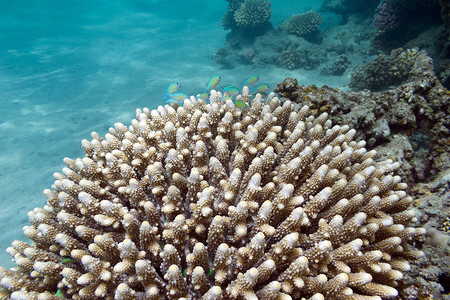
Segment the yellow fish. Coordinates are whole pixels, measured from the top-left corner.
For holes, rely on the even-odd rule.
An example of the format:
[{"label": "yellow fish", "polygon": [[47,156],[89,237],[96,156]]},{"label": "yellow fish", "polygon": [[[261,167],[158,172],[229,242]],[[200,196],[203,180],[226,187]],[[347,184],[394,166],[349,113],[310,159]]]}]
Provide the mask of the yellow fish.
[{"label": "yellow fish", "polygon": [[233,86],[227,86],[222,89],[227,93],[227,94],[231,96],[235,96],[239,94],[240,93],[239,89]]},{"label": "yellow fish", "polygon": [[197,98],[204,100],[208,98],[209,94],[206,92],[200,94],[199,95],[198,93]]},{"label": "yellow fish", "polygon": [[256,87],[254,89],[255,92],[268,92],[266,91],[270,90],[270,86],[267,84],[261,84]]},{"label": "yellow fish", "polygon": [[187,94],[183,93],[174,93],[176,94],[171,94],[169,99],[165,100],[166,103],[177,103],[179,104],[181,103],[186,99],[190,97]]},{"label": "yellow fish", "polygon": [[208,81],[206,89],[208,91],[213,89],[218,86],[219,82],[220,84],[221,76],[217,75],[215,76],[214,76]]},{"label": "yellow fish", "polygon": [[238,101],[234,101],[234,104],[236,108],[244,108],[248,107],[248,104],[243,101],[237,100]]},{"label": "yellow fish", "polygon": [[178,82],[174,82],[170,84],[169,85],[167,89],[165,94],[162,98],[165,100],[167,100],[169,96],[177,92],[179,87],[179,83]]},{"label": "yellow fish", "polygon": [[244,83],[243,81],[242,85],[246,85],[247,86],[255,83],[259,80],[259,76],[253,75],[244,80]]}]

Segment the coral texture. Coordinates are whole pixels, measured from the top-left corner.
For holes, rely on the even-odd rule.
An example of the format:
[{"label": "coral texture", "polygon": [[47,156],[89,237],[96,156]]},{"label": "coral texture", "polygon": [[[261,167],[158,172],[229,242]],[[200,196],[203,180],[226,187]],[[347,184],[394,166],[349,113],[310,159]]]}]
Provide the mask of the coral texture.
[{"label": "coral texture", "polygon": [[[425,55],[423,51],[419,51],[413,65],[408,74],[401,75],[408,78],[406,82],[396,88],[381,92],[374,92],[367,90],[357,92],[351,91],[345,92],[325,86],[319,88],[315,86],[299,86],[297,80],[289,78],[275,87],[274,91],[281,96],[280,100],[290,99],[298,108],[304,105],[309,105],[312,115],[317,116],[323,112],[327,112],[334,123],[339,125],[346,124],[357,130],[357,138],[366,140],[369,145],[377,145],[381,146],[387,143],[392,144],[390,154],[385,156],[402,160],[402,177],[410,182],[422,182],[450,167],[450,92],[444,88],[437,78],[433,71],[432,59]],[[396,155],[399,150],[404,155]],[[378,151],[382,153],[387,151]]]},{"label": "coral texture", "polygon": [[376,57],[374,61],[365,65],[362,65],[355,68],[352,74],[349,86],[353,89],[358,90],[369,89],[373,91],[380,91],[394,85],[397,85],[405,81],[410,77],[410,73],[419,55],[425,55],[424,52],[417,49],[405,49],[399,48],[391,51],[390,55],[386,56],[382,54]]},{"label": "coral texture", "polygon": [[234,19],[238,27],[256,27],[260,26],[269,21],[271,14],[271,3],[267,0],[245,0],[236,10],[234,13]]},{"label": "coral texture", "polygon": [[314,31],[318,28],[322,20],[322,16],[314,11],[309,11],[302,14],[298,14],[293,16],[288,20],[282,23],[280,27],[283,30],[296,34],[300,36],[305,35]]},{"label": "coral texture", "polygon": [[283,50],[280,54],[280,55],[277,60],[278,65],[287,69],[292,70],[299,68],[301,65],[301,53],[295,49],[293,48],[289,48],[285,50]]},{"label": "coral texture", "polygon": [[401,10],[399,6],[395,1],[389,0],[385,0],[381,2],[377,8],[377,13],[375,14],[374,23],[378,30],[379,31],[383,32],[395,30],[399,28],[401,20]]},{"label": "coral texture", "polygon": [[320,74],[323,75],[342,76],[347,69],[350,65],[350,61],[346,55],[339,55],[336,60],[331,62],[327,64],[321,69]]},{"label": "coral texture", "polygon": [[236,109],[231,100],[223,101],[220,93],[211,90],[210,104],[193,97],[184,101],[184,107],[164,106],[155,110],[139,109],[129,128],[117,122],[103,138],[94,131],[91,141],[83,140],[84,158],[63,159],[67,166],[62,174],[56,173],[52,190],[44,190],[48,205],[29,212],[30,225],[23,230],[34,243],[15,241],[8,250],[18,267],[14,270],[0,269],[1,297],[16,299],[58,299],[56,294],[75,299],[245,299],[375,299],[396,297],[396,286],[410,266],[409,262],[424,255],[415,248],[414,241],[425,233],[425,229],[410,227],[415,218],[410,206],[412,199],[405,191],[407,187],[394,172],[401,166],[391,160],[374,163],[375,151],[366,151],[364,141],[354,142],[355,131],[347,126],[333,126],[326,113],[313,118],[306,105],[296,112],[289,100],[282,104],[271,94],[265,104],[259,93],[251,103],[249,89],[244,87],[239,99],[250,104],[245,110]]}]

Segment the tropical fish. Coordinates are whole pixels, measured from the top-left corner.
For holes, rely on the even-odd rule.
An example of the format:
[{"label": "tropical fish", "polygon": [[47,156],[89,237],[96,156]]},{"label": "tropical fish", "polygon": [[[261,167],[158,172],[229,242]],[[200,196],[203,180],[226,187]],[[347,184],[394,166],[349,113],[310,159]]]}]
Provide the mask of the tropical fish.
[{"label": "tropical fish", "polygon": [[259,85],[253,89],[256,92],[268,92],[266,91],[270,90],[270,86],[267,84],[261,84]]},{"label": "tropical fish", "polygon": [[213,275],[213,270],[214,269],[210,268],[206,276],[209,277],[211,277],[212,273]]},{"label": "tropical fish", "polygon": [[240,92],[240,90],[236,87],[229,85],[231,86],[227,86],[222,89],[229,95],[234,97],[235,96],[239,94]]},{"label": "tropical fish", "polygon": [[231,96],[224,96],[226,97],[223,97],[220,99],[225,101],[227,100],[231,100],[234,98]]},{"label": "tropical fish", "polygon": [[241,84],[247,86],[255,83],[259,80],[259,76],[253,75],[251,76],[244,80],[245,81]]},{"label": "tropical fish", "polygon": [[187,94],[183,93],[175,93],[170,95],[170,98],[165,100],[166,103],[177,103],[179,104],[187,98],[190,97]]},{"label": "tropical fish", "polygon": [[179,83],[178,82],[174,82],[170,84],[169,85],[167,89],[165,95],[164,94],[163,99],[167,100],[169,96],[177,92],[179,87]]},{"label": "tropical fish", "polygon": [[77,263],[77,261],[75,259],[71,258],[64,258],[61,262],[62,264]]},{"label": "tropical fish", "polygon": [[213,89],[218,86],[219,82],[220,84],[221,76],[217,75],[215,76],[214,76],[208,81],[206,89],[208,91]]},{"label": "tropical fish", "polygon": [[205,93],[198,94],[197,97],[198,98],[202,99],[203,100],[207,99],[209,95],[207,92],[203,92]]},{"label": "tropical fish", "polygon": [[248,104],[243,101],[237,100],[238,101],[234,101],[234,104],[236,108],[244,108],[248,107]]},{"label": "tropical fish", "polygon": [[63,298],[65,297],[64,292],[60,289],[58,289],[55,294],[55,296],[59,298]]}]

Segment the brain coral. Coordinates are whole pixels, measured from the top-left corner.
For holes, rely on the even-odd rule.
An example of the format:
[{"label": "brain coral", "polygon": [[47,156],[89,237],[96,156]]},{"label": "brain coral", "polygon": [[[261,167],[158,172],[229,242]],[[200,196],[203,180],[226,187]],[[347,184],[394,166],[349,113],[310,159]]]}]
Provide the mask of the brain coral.
[{"label": "brain coral", "polygon": [[[414,218],[414,212],[409,208],[412,200],[405,192],[406,186],[394,173],[400,164],[390,161],[374,162],[375,151],[366,151],[364,141],[353,141],[355,131],[346,126],[332,126],[325,113],[315,118],[309,115],[306,105],[297,113],[289,101],[280,106],[273,92],[265,103],[259,93],[245,110],[236,109],[231,100],[222,101],[220,92],[211,91],[211,104],[192,97],[186,100],[183,107],[160,106],[157,110],[139,109],[129,128],[117,122],[103,138],[94,131],[91,141],[82,140],[86,156],[73,160],[65,157],[66,166],[61,174],[56,173],[52,190],[44,190],[48,205],[29,212],[30,225],[23,229],[33,244],[15,240],[8,250],[18,267],[14,270],[0,269],[1,299],[156,299],[378,299],[395,297],[398,293],[395,287],[410,266],[408,261],[424,255],[414,247],[414,240],[424,234],[424,229],[407,226]],[[248,87],[238,99],[249,102]]]},{"label": "brain coral", "polygon": [[262,25],[270,19],[271,13],[271,3],[266,0],[245,0],[234,13],[234,19],[238,27],[257,27]]},{"label": "brain coral", "polygon": [[300,36],[310,33],[316,30],[320,24],[322,20],[322,16],[314,11],[309,11],[302,14],[298,14],[293,16],[288,20],[282,23],[280,27],[283,30],[296,34]]}]

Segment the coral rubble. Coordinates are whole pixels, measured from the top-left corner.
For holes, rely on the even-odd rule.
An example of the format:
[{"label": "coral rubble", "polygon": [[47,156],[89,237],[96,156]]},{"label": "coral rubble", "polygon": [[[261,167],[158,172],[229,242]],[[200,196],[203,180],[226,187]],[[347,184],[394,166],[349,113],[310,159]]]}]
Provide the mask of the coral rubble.
[{"label": "coral rubble", "polygon": [[[83,140],[84,158],[63,159],[67,166],[61,174],[56,173],[52,190],[44,190],[48,205],[29,212],[30,225],[23,230],[33,243],[15,241],[8,250],[17,265],[15,270],[0,269],[1,298],[58,299],[61,294],[72,299],[250,299],[376,299],[397,297],[399,282],[410,268],[410,262],[424,255],[416,247],[416,241],[424,235],[425,229],[414,227],[415,213],[410,207],[412,200],[405,191],[407,185],[395,174],[401,165],[391,160],[374,162],[375,151],[366,151],[364,141],[354,142],[355,130],[346,125],[332,125],[326,112],[314,117],[306,106],[295,112],[293,103],[286,101],[282,106],[272,92],[266,103],[258,93],[245,110],[236,109],[231,100],[223,101],[220,93],[211,91],[210,104],[193,97],[184,101],[184,107],[161,106],[157,110],[139,109],[129,128],[117,122],[104,137],[94,132],[91,141]],[[245,87],[239,99],[249,103],[251,95]]]}]

